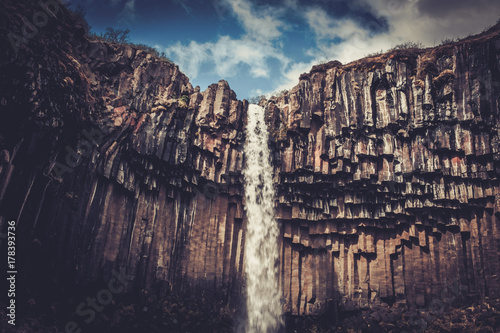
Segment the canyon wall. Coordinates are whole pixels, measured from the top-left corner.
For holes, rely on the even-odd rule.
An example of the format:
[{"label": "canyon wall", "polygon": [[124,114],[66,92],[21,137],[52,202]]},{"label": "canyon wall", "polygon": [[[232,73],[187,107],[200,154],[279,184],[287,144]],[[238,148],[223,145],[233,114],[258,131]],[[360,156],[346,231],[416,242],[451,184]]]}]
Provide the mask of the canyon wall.
[{"label": "canyon wall", "polygon": [[[10,42],[2,40],[6,52],[1,54],[0,227],[3,231],[8,220],[17,222],[23,270],[34,289],[55,283],[66,291],[108,278],[113,269],[126,271],[134,279],[127,289],[132,292],[144,291],[161,296],[170,293],[194,295],[208,301],[223,299],[226,304],[243,294],[245,223],[242,180],[244,129],[248,102],[238,100],[226,81],[220,81],[201,92],[169,60],[158,58],[139,48],[90,39],[63,7],[57,14],[15,53]],[[463,300],[499,297],[499,167],[500,43],[498,26],[487,33],[452,44],[425,50],[398,50],[345,65],[333,62],[313,67],[312,72],[302,75],[296,88],[264,102],[272,134],[274,178],[277,189],[276,216],[281,229],[280,248],[280,281],[285,311],[294,314],[315,314],[338,306],[348,310],[396,302],[412,307],[429,305],[447,285],[459,284]],[[21,33],[24,24],[17,12],[29,17],[36,9],[23,2],[5,2],[0,6],[2,31]]]},{"label": "canyon wall", "polygon": [[500,151],[500,40],[497,27],[477,37],[435,48],[398,50],[360,60],[344,66],[337,62],[314,66],[310,73],[302,75],[296,87],[268,103],[268,118],[274,127],[275,177],[278,188],[277,215],[282,227],[281,286],[286,302],[286,310],[298,314],[314,314],[332,300],[346,310],[377,306],[380,302],[405,304],[410,307],[427,306],[434,300],[441,300],[448,286],[455,286],[457,302],[499,296],[500,196],[498,179]]},{"label": "canyon wall", "polygon": [[[109,277],[113,269],[126,271],[133,279],[128,291],[148,290],[152,294],[163,296],[172,292],[228,302],[232,294],[237,299],[242,287],[245,217],[242,205],[243,122],[246,118],[247,102],[238,100],[226,81],[222,80],[201,92],[192,86],[176,65],[135,47],[110,43],[84,36],[82,28],[73,26],[70,12],[61,7],[57,17],[38,32],[38,38],[20,46],[19,55],[4,53],[2,76],[2,114],[7,123],[3,123],[0,173],[1,227],[5,228],[7,220],[16,220],[20,246],[19,255],[26,275],[46,276],[32,283],[40,285],[54,283],[71,290]],[[23,22],[18,22],[18,17],[5,15],[12,22],[8,29],[21,31]],[[22,2],[5,9],[4,13],[21,6]],[[37,10],[27,6],[23,11]],[[5,50],[13,51],[7,44]]]}]

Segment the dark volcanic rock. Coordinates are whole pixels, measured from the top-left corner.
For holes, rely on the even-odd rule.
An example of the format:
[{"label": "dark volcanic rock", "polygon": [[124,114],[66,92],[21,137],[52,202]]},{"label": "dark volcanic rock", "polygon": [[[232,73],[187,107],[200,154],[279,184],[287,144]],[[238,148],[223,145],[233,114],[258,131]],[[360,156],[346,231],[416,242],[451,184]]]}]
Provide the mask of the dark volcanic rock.
[{"label": "dark volcanic rock", "polygon": [[385,302],[405,304],[411,308],[427,306],[452,284],[461,287],[456,298],[469,299],[499,296],[499,186],[500,39],[498,26],[480,35],[454,44],[431,49],[395,51],[375,58],[368,58],[343,66],[338,63],[325,64],[302,76],[298,85],[285,94],[270,99],[268,109],[275,145],[275,175],[278,191],[278,218],[282,226],[281,278],[286,310],[296,314],[316,314],[332,299],[346,310],[378,306]]},{"label": "dark volcanic rock", "polygon": [[[61,7],[57,16],[14,56],[13,52],[2,53],[1,99],[2,129],[0,133],[0,191],[1,209],[0,226],[3,231],[8,220],[17,220],[19,244],[39,240],[47,273],[36,272],[42,265],[30,262],[32,253],[20,246],[20,256],[26,257],[26,272],[45,275],[48,280],[57,280],[71,288],[88,285],[103,278],[109,279],[112,269],[124,269],[135,280],[127,286],[127,291],[151,290],[162,296],[171,292],[202,296],[208,301],[221,298],[227,301],[230,295],[239,295],[241,290],[245,216],[243,215],[241,182],[243,125],[248,104],[238,100],[226,81],[222,81],[201,93],[193,88],[178,66],[131,46],[114,44],[88,38],[73,25],[73,15]],[[22,29],[21,14],[29,17],[31,9],[28,2],[2,2],[3,31]]]},{"label": "dark volcanic rock", "polygon": [[[88,38],[69,11],[63,8],[14,54],[9,40],[2,40],[0,59],[0,229],[5,231],[7,220],[17,220],[21,278],[31,286],[23,295],[37,303],[52,295],[54,285],[64,297],[81,288],[92,295],[96,281],[109,281],[113,270],[124,269],[132,280],[125,290],[136,296],[147,292],[160,298],[175,295],[197,296],[202,301],[232,306],[245,289],[243,263],[246,219],[243,208],[242,179],[244,128],[248,103],[237,99],[226,80],[210,86],[204,92],[194,89],[176,65],[137,48]],[[499,297],[499,193],[500,39],[499,27],[457,43],[426,50],[402,50],[344,65],[334,62],[314,67],[311,72],[301,76],[298,86],[266,103],[274,150],[277,217],[281,227],[280,250],[280,283],[286,312],[295,315],[337,312],[338,308],[355,311],[372,308],[370,324],[393,323],[401,306],[411,309],[433,305],[434,300],[461,302]],[[22,33],[22,16],[30,17],[36,9],[26,1],[4,1],[0,6],[2,32]]]}]

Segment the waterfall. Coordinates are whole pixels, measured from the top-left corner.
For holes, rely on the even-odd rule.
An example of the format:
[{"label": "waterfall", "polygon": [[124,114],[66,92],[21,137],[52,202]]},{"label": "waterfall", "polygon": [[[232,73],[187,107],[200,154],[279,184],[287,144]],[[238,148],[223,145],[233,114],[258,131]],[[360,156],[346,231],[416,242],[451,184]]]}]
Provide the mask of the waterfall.
[{"label": "waterfall", "polygon": [[246,129],[246,139],[244,150],[246,163],[243,172],[245,183],[245,195],[246,203],[245,208],[247,219],[247,228],[245,244],[245,266],[247,281],[247,303],[248,319],[246,333],[269,333],[277,331],[281,323],[281,309],[277,270],[279,229],[274,217],[274,191],[272,179],[272,168],[270,162],[270,154],[268,146],[268,132],[264,114],[264,109],[257,105],[250,104],[248,110],[248,121]]}]

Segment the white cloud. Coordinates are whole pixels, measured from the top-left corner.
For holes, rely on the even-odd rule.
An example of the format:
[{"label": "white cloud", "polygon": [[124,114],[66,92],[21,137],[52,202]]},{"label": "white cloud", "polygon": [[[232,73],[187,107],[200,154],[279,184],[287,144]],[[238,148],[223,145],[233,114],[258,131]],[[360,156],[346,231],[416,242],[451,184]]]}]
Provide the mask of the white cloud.
[{"label": "white cloud", "polygon": [[[427,46],[438,45],[443,39],[457,37],[464,37],[471,33],[478,33],[487,26],[495,23],[500,15],[500,6],[483,6],[479,8],[468,0],[459,0],[460,4],[458,9],[454,11],[454,5],[449,6],[445,16],[441,15],[432,15],[431,0],[360,0],[360,5],[370,9],[375,17],[383,17],[387,19],[389,26],[388,32],[375,33],[369,28],[380,28],[377,22],[364,22],[364,26],[349,17],[335,18],[329,16],[325,10],[319,7],[314,7],[307,9],[298,5],[296,0],[286,0],[287,7],[297,10],[313,32],[316,46],[306,51],[312,61],[293,63],[283,72],[276,90],[289,89],[298,83],[298,79],[301,74],[310,70],[312,66],[326,60],[339,60],[344,64],[364,57],[368,54],[387,50],[406,41],[421,42]],[[481,2],[491,2],[497,0],[477,0]],[[423,8],[429,11],[424,12]]]},{"label": "white cloud", "polygon": [[[427,46],[433,46],[439,44],[443,39],[457,37],[464,37],[469,34],[479,32],[489,23],[493,24],[500,14],[500,8],[485,8],[479,12],[474,10],[465,12],[462,7],[455,12],[451,6],[447,17],[436,17],[420,11],[419,2],[428,0],[362,0],[366,8],[370,8],[375,17],[385,17],[389,24],[389,31],[381,33],[373,33],[368,29],[379,23],[375,22],[365,22],[366,29],[357,22],[348,18],[335,19],[317,7],[304,12],[304,18],[315,35],[316,41],[316,48],[308,50],[309,55],[317,59],[325,57],[331,60],[338,60],[345,63],[359,59],[371,53],[389,49],[406,41],[421,42]],[[341,42],[333,43],[333,38],[340,38]]]},{"label": "white cloud", "polygon": [[[219,77],[230,78],[239,75],[246,75],[256,78],[272,79],[276,91],[290,88],[297,84],[300,74],[309,71],[313,65],[326,60],[338,60],[345,63],[359,59],[371,53],[387,50],[406,41],[421,42],[428,46],[438,45],[442,39],[453,37],[463,37],[471,33],[479,32],[489,24],[494,24],[500,14],[500,6],[485,6],[479,9],[467,10],[467,6],[475,7],[465,0],[455,0],[461,3],[455,11],[453,5],[442,15],[433,15],[429,4],[431,0],[356,0],[355,6],[369,12],[375,17],[387,20],[388,28],[386,32],[377,21],[361,22],[349,16],[338,18],[332,17],[323,7],[307,5],[298,0],[283,0],[281,7],[257,6],[248,0],[218,0],[216,9],[218,13],[225,9],[224,17],[233,14],[244,29],[244,33],[239,37],[219,36],[217,40],[205,43],[198,43],[194,41],[184,45],[179,42],[166,48],[165,52],[193,79],[197,77],[203,65],[209,65]],[[305,51],[309,59],[295,62],[291,61],[298,56],[284,54],[284,42],[293,42],[286,39],[284,34],[290,29],[288,15],[292,13],[303,21],[310,30],[315,46]],[[271,70],[269,61],[273,59],[279,63],[279,76],[270,77]],[[482,3],[498,0],[476,0]]]},{"label": "white cloud", "polygon": [[191,41],[188,45],[184,46],[179,42],[165,49],[165,52],[167,56],[172,58],[188,76],[192,79],[196,78],[202,64],[210,59],[210,55],[209,50],[213,47],[211,43],[198,43],[195,41]]},{"label": "white cloud", "polygon": [[256,11],[247,0],[225,0],[226,5],[231,9],[234,14],[242,24],[248,36],[254,39],[261,39],[265,42],[268,42],[281,36],[282,34],[279,28],[284,26],[283,22],[263,9]]},{"label": "white cloud", "polygon": [[354,35],[362,33],[362,28],[358,26],[355,22],[349,19],[345,19],[333,20],[324,10],[317,8],[306,10],[304,15],[310,28],[313,30],[318,40],[327,39],[341,38],[343,39],[350,38]]},{"label": "white cloud", "polygon": [[271,59],[277,59],[284,67],[290,60],[282,54],[280,50],[267,43],[263,43],[246,37],[239,39],[233,39],[228,36],[222,36],[215,42],[199,43],[192,41],[187,45],[183,45],[179,42],[165,49],[167,56],[171,57],[189,77],[193,79],[197,77],[200,69],[203,64],[210,64],[213,68],[213,72],[220,77],[232,77],[237,75],[241,65],[248,65],[250,74],[253,78],[268,78],[270,73],[270,69],[267,61]]},{"label": "white cloud", "polygon": [[233,1],[225,0],[224,5],[231,10],[243,27],[245,32],[242,36],[235,38],[228,36],[219,36],[215,42],[198,43],[194,40],[185,46],[179,42],[166,48],[165,53],[177,63],[180,67],[191,79],[195,79],[203,65],[211,65],[214,73],[223,78],[229,78],[241,73],[244,64],[248,66],[248,75],[254,78],[269,78],[270,74],[269,60],[276,59],[284,69],[291,60],[283,54],[282,45],[279,41],[281,34],[280,27],[284,27],[284,23],[264,10],[257,11],[250,3],[244,0]]},{"label": "white cloud", "polygon": [[303,73],[307,72],[311,69],[313,65],[317,64],[319,62],[315,59],[307,63],[301,62],[291,64],[289,67],[282,71],[282,76],[279,80],[279,83],[277,83],[276,88],[271,92],[279,92],[283,90],[288,90],[299,83],[299,76]]}]

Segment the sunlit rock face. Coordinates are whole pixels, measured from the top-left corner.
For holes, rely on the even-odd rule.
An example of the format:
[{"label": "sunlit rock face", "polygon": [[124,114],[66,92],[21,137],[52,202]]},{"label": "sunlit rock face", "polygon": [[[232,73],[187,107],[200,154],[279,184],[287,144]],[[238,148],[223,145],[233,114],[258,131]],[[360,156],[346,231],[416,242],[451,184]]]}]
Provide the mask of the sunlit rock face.
[{"label": "sunlit rock face", "polygon": [[[224,80],[210,86],[203,92],[194,87],[176,65],[141,50],[86,38],[61,9],[61,19],[50,22],[14,56],[12,51],[1,53],[0,196],[0,222],[3,229],[8,220],[17,220],[19,243],[31,244],[21,249],[27,259],[25,272],[43,276],[32,283],[42,288],[49,281],[72,288],[108,278],[112,269],[124,269],[135,281],[127,286],[129,292],[147,291],[154,295],[189,294],[209,302],[222,299],[223,305],[244,297],[246,220],[242,169],[248,102],[239,100]],[[284,313],[313,314],[332,308],[352,309],[377,306],[384,302],[400,302],[412,307],[429,305],[445,286],[458,284],[461,298],[499,297],[499,167],[500,43],[498,29],[461,42],[426,50],[402,50],[344,65],[334,62],[315,67],[300,77],[299,84],[281,96],[263,102],[269,127],[273,172],[275,220],[279,228],[279,289]],[[11,29],[21,29],[19,20],[6,9],[0,11]]]}]

